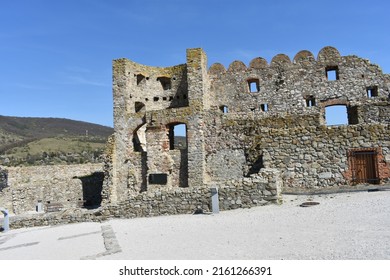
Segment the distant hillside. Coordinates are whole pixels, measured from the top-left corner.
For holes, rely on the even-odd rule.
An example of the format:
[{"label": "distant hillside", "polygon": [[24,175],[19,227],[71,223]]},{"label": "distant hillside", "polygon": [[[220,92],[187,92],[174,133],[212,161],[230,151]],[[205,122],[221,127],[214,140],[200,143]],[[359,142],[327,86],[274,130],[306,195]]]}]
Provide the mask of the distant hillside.
[{"label": "distant hillside", "polygon": [[55,118],[25,118],[0,116],[0,165],[23,165],[71,163],[98,162],[104,149],[107,138],[113,133],[113,128],[108,127],[85,122]]}]

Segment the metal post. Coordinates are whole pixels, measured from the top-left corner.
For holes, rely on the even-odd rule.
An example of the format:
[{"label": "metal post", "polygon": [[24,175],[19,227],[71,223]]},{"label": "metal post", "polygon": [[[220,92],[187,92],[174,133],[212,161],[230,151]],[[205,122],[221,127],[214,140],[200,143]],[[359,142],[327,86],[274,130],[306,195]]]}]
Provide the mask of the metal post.
[{"label": "metal post", "polygon": [[212,207],[212,211],[214,214],[218,214],[219,212],[219,205],[218,188],[216,187],[211,187],[211,191]]},{"label": "metal post", "polygon": [[3,227],[3,231],[5,232],[9,230],[9,217],[8,210],[6,209],[0,209],[0,210],[4,215]]}]

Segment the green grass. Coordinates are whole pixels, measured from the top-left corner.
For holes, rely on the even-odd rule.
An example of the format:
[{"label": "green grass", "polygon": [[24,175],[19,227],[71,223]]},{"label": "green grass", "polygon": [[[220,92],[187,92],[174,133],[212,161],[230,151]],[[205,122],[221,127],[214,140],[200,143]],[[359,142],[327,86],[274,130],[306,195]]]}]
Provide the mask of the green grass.
[{"label": "green grass", "polygon": [[0,158],[0,164],[9,166],[28,165],[60,164],[69,164],[93,162],[100,162],[100,158],[105,148],[105,138],[93,138],[89,139],[84,137],[57,137],[55,138],[45,138],[33,141],[20,147],[16,147],[5,152]]},{"label": "green grass", "polygon": [[108,138],[113,132],[113,128],[89,123],[71,120],[54,118],[24,118],[0,116],[0,165],[12,166],[21,165],[31,165],[54,164],[62,163],[68,164],[75,163],[98,162],[105,148],[105,144]]},{"label": "green grass", "polygon": [[50,153],[56,153],[60,152],[67,153],[80,153],[84,151],[93,151],[99,149],[103,149],[106,143],[95,143],[87,142],[83,139],[75,138],[63,138],[46,138],[38,140],[31,142],[24,146],[15,148],[7,152],[7,155],[10,155],[18,157],[25,157],[29,154],[31,155],[42,154],[43,152]]}]

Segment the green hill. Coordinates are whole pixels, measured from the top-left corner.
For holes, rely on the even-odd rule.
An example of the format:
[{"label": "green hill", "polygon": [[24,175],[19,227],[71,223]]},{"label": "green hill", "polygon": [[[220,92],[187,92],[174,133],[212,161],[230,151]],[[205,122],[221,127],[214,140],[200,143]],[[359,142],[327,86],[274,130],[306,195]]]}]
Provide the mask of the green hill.
[{"label": "green hill", "polygon": [[100,162],[100,157],[104,150],[107,139],[113,132],[113,128],[85,122],[55,118],[25,118],[0,116],[0,165],[12,166],[21,165],[60,164],[85,163],[88,162]]}]

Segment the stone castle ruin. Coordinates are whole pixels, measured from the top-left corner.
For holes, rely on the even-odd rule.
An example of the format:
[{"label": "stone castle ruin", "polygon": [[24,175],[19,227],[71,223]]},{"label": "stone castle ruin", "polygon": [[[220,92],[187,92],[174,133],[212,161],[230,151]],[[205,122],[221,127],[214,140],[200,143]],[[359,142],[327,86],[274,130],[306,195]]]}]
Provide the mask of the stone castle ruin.
[{"label": "stone castle ruin", "polygon": [[[227,189],[226,199],[234,204],[254,205],[265,199],[269,201],[278,200],[281,191],[294,191],[336,188],[363,183],[378,184],[389,182],[390,172],[390,75],[384,74],[378,66],[356,56],[341,56],[338,50],[332,47],[326,47],[321,50],[316,59],[310,51],[300,51],[292,61],[284,54],[276,55],[269,64],[261,57],[253,59],[247,67],[242,61],[234,61],[227,69],[218,62],[207,68],[207,57],[202,49],[188,49],[186,64],[163,68],[146,66],[124,59],[114,60],[113,65],[114,122],[115,133],[110,142],[110,157],[106,165],[106,181],[103,187],[103,198],[106,203],[115,203],[131,199],[143,192],[152,193],[168,192],[172,193],[195,192],[215,186],[223,190]],[[341,104],[345,109],[348,121],[346,125],[330,126],[326,124],[326,108]],[[178,147],[175,143],[178,125],[184,128],[186,145]]]},{"label": "stone castle ruin", "polygon": [[[264,58],[254,58],[247,67],[242,61],[233,61],[227,69],[217,62],[208,68],[206,56],[202,49],[188,49],[186,63],[171,67],[152,67],[139,64],[126,59],[113,60],[114,135],[108,141],[104,166],[87,166],[12,168],[8,174],[0,170],[0,202],[17,214],[33,211],[37,201],[42,201],[46,206],[61,205],[66,211],[59,214],[37,215],[19,223],[13,222],[13,227],[85,221],[103,220],[112,217],[133,217],[188,213],[200,210],[211,211],[211,194],[218,190],[219,208],[223,210],[255,206],[280,201],[283,192],[308,192],[357,188],[362,184],[377,185],[390,183],[390,74],[384,74],[378,66],[356,56],[341,56],[338,50],[332,47],[324,47],[315,58],[310,51],[300,51],[292,60],[284,54],[276,55],[269,64]],[[326,123],[331,106],[342,106],[348,123],[334,126]],[[86,206],[96,209],[84,212],[80,208]]]}]

